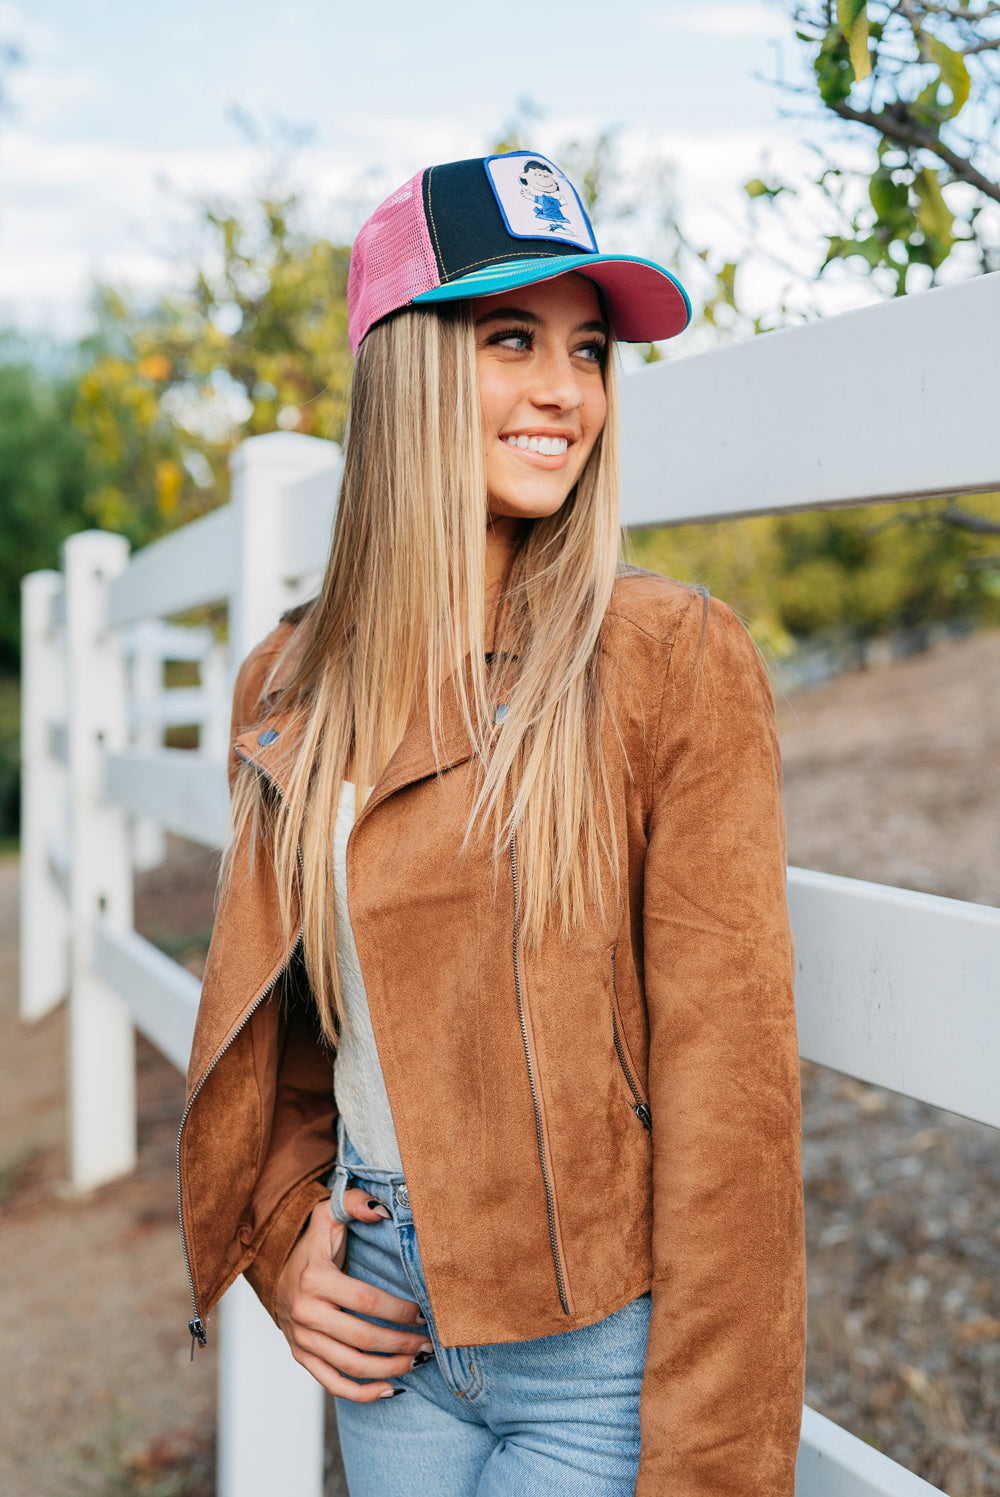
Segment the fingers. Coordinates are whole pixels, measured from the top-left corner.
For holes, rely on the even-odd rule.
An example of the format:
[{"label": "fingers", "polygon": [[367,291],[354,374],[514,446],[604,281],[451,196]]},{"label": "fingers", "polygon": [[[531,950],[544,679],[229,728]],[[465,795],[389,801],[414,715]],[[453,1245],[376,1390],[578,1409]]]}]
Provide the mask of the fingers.
[{"label": "fingers", "polygon": [[382,1203],[376,1200],[368,1193],[356,1187],[350,1187],[344,1191],[343,1198],[344,1209],[353,1219],[364,1222],[371,1222],[391,1219],[391,1213]]},{"label": "fingers", "polygon": [[360,1350],[343,1340],[340,1335],[331,1336],[298,1327],[292,1352],[315,1357],[334,1371],[352,1379],[369,1379],[384,1380],[403,1377],[429,1358],[422,1352],[391,1355],[379,1355]]},{"label": "fingers", "polygon": [[[345,1317],[347,1326],[358,1327],[357,1316],[391,1322],[393,1326],[424,1325],[419,1306],[347,1274],[327,1259],[314,1259],[304,1265],[288,1302],[290,1319],[325,1329],[342,1310],[354,1313]],[[375,1330],[396,1339],[389,1348],[422,1344],[426,1337],[426,1331],[416,1329],[412,1332],[369,1326],[365,1321],[365,1330],[356,1332],[362,1339]],[[355,1345],[366,1344],[363,1340],[352,1340]]]},{"label": "fingers", "polygon": [[334,1396],[361,1403],[392,1397],[406,1390],[393,1388],[388,1382],[376,1382],[361,1384],[351,1382],[319,1358],[308,1354],[298,1354],[293,1347],[293,1356],[321,1385],[325,1390]]}]

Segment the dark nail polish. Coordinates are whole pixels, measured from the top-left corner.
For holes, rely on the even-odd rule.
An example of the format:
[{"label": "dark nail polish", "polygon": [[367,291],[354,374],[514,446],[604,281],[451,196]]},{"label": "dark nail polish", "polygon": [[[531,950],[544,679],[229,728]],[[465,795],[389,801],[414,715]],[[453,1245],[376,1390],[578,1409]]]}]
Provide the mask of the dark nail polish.
[{"label": "dark nail polish", "polygon": [[424,1365],[433,1358],[434,1354],[432,1351],[423,1351],[416,1355],[412,1364],[414,1368]]},{"label": "dark nail polish", "polygon": [[382,1203],[376,1199],[369,1199],[366,1204],[369,1209],[376,1210],[380,1207]]},{"label": "dark nail polish", "polygon": [[401,1395],[406,1391],[404,1388],[396,1388],[390,1391],[380,1394],[378,1399],[386,1399]]}]

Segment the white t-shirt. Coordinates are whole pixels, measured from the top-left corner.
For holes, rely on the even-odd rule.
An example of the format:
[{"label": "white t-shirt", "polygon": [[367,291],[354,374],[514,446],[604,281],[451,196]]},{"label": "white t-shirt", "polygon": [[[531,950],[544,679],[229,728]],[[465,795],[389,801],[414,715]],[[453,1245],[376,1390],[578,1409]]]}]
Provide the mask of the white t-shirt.
[{"label": "white t-shirt", "polygon": [[347,842],[355,820],[355,785],[345,781],[342,785],[334,832],[334,889],[337,960],[342,989],[344,1013],[341,1034],[334,1067],[334,1098],[351,1143],[367,1166],[402,1173],[402,1166],[348,910],[346,864]]}]

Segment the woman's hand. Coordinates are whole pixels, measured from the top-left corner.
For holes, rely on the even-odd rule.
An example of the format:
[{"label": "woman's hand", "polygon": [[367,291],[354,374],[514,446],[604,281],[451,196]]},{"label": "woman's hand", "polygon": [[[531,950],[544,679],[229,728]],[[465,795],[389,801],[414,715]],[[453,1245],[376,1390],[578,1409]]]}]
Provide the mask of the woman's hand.
[{"label": "woman's hand", "polygon": [[[346,1253],[346,1227],[331,1217],[328,1199],[317,1203],[277,1282],[276,1319],[290,1346],[293,1356],[330,1394],[362,1403],[392,1396],[397,1392],[385,1379],[409,1373],[419,1352],[433,1351],[425,1330],[409,1332],[373,1325],[356,1317],[362,1315],[406,1325],[419,1321],[420,1307],[349,1276],[343,1270]],[[368,1193],[354,1187],[344,1192],[345,1211],[356,1220],[370,1223],[385,1218],[385,1207],[370,1208]],[[358,1378],[380,1380],[361,1384],[350,1380]]]}]

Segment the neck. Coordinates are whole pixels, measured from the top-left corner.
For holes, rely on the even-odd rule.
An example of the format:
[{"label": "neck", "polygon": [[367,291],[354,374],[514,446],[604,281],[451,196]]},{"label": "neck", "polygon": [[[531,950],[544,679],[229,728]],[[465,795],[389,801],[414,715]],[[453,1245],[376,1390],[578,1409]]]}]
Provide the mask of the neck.
[{"label": "neck", "polygon": [[522,522],[513,516],[490,517],[487,525],[486,548],[485,592],[487,626],[486,649],[492,649],[496,607],[502,587],[517,548],[522,529]]}]

